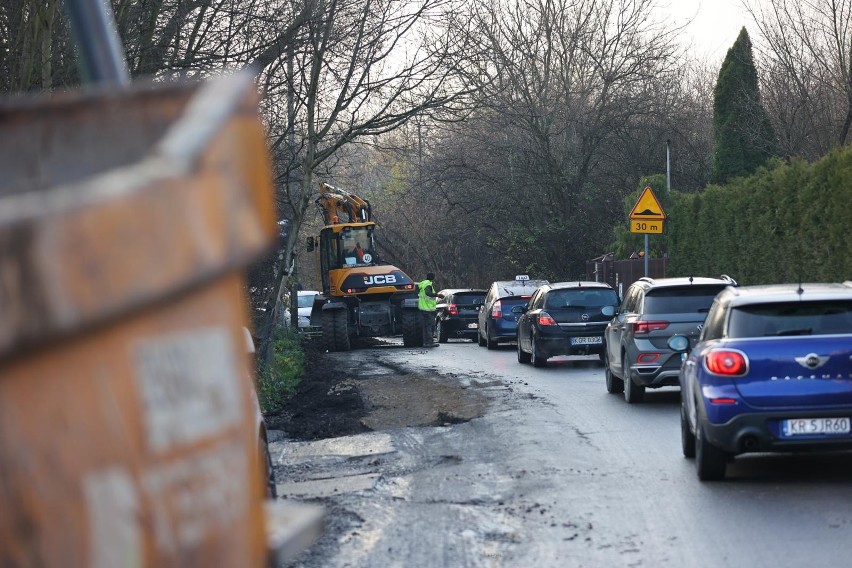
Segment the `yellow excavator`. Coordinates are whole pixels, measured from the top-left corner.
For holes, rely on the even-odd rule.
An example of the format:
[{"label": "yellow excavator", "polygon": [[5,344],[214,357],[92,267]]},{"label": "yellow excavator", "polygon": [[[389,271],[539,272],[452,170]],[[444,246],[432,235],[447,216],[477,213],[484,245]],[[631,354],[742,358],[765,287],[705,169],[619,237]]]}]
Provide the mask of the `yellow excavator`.
[{"label": "yellow excavator", "polygon": [[405,346],[423,346],[423,340],[416,285],[414,281],[399,268],[380,261],[377,256],[373,236],[376,227],[369,202],[350,192],[321,182],[319,198],[315,202],[323,216],[324,226],[319,235],[307,238],[307,250],[316,254],[323,292],[316,296],[312,307],[311,324],[320,326],[326,348],[330,351],[346,351],[351,349],[353,338],[402,335]]}]

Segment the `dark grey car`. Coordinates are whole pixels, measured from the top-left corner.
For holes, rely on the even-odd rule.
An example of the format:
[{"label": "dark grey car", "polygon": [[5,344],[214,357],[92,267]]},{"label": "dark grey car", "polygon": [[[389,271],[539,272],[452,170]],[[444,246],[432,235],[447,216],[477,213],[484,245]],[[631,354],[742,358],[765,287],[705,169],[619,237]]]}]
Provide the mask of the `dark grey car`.
[{"label": "dark grey car", "polygon": [[628,403],[642,402],[646,388],[657,388],[665,386],[677,386],[681,360],[680,354],[671,350],[667,344],[668,339],[675,334],[687,336],[693,344],[698,336],[710,307],[716,295],[726,287],[737,285],[733,279],[724,275],[719,278],[692,277],[656,279],[642,278],[629,287],[615,316],[606,328],[605,370],[607,391],[611,393],[623,393]]}]

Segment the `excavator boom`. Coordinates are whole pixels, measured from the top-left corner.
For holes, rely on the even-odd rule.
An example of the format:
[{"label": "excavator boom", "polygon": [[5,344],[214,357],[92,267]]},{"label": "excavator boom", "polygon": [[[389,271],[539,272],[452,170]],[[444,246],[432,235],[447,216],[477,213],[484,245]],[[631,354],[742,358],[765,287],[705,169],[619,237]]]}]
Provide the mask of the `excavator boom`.
[{"label": "excavator boom", "polygon": [[[358,223],[363,223],[371,221],[371,207],[368,201],[347,191],[322,182],[320,186],[320,196],[315,202],[321,211],[325,225],[331,225],[339,222]],[[345,213],[346,219],[342,218]]]}]

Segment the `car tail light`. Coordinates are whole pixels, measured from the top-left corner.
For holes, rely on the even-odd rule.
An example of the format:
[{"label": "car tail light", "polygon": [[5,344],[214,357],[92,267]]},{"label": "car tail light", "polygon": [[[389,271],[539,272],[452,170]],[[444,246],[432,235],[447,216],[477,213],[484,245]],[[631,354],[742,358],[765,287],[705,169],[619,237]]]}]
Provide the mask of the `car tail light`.
[{"label": "car tail light", "polygon": [[726,376],[741,376],[746,374],[748,370],[748,360],[744,353],[734,350],[728,350],[720,349],[711,351],[704,357],[704,364],[707,370],[714,374]]},{"label": "car tail light", "polygon": [[637,359],[637,363],[643,364],[647,364],[656,362],[659,360],[661,353],[643,353],[638,355]]},{"label": "car tail light", "polygon": [[447,309],[449,315],[458,315],[458,306],[455,304],[448,304]]},{"label": "car tail light", "polygon": [[501,318],[502,316],[502,308],[501,301],[498,300],[493,304],[491,313],[491,317],[494,318]]},{"label": "car tail light", "polygon": [[558,323],[546,312],[541,311],[538,316],[538,324],[542,326],[554,326]]},{"label": "car tail light", "polygon": [[634,335],[640,335],[647,334],[651,332],[665,329],[669,326],[669,322],[665,321],[637,321],[633,323],[633,331]]}]

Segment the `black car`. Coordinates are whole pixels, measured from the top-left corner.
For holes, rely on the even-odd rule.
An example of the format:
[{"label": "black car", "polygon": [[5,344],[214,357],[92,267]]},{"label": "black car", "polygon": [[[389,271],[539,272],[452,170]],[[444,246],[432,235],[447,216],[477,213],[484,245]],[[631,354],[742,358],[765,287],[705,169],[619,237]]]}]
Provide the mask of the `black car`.
[{"label": "black car", "polygon": [[602,357],[604,350],[604,330],[614,314],[619,302],[618,294],[609,284],[587,281],[576,281],[542,285],[534,292],[527,306],[519,306],[512,309],[522,313],[517,323],[517,354],[519,363],[531,363],[538,368],[544,366],[550,357],[561,355],[582,355],[597,354]]},{"label": "black car", "polygon": [[436,329],[437,340],[441,343],[445,343],[451,338],[457,338],[476,339],[478,332],[478,312],[484,302],[486,291],[479,289],[449,289],[438,292],[436,308]]}]

